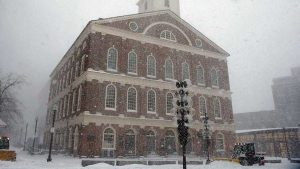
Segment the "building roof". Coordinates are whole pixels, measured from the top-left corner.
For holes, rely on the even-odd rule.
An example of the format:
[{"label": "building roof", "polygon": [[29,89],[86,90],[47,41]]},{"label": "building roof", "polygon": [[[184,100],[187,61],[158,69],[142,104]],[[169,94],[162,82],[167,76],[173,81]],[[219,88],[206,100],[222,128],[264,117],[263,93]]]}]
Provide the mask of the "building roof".
[{"label": "building roof", "polygon": [[0,128],[6,127],[8,125],[0,119]]},{"label": "building roof", "polygon": [[[281,130],[284,128],[266,128],[264,129],[256,129],[242,130],[236,130],[236,133],[239,133],[237,134],[242,133],[248,133],[252,132],[267,131]],[[299,129],[296,127],[287,127],[284,129]]]}]

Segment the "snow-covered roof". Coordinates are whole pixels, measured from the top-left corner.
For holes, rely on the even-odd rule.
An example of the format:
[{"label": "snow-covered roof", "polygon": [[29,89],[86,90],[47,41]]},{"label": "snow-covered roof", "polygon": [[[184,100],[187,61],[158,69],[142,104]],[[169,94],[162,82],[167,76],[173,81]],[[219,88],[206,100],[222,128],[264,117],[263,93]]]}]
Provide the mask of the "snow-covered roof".
[{"label": "snow-covered roof", "polygon": [[5,127],[8,125],[0,119],[0,128]]},{"label": "snow-covered roof", "polygon": [[[236,130],[236,133],[246,133],[250,132],[265,131],[280,130],[284,129],[283,128],[266,128],[264,129],[255,129],[241,130]],[[297,127],[286,127],[285,129],[297,129]]]}]

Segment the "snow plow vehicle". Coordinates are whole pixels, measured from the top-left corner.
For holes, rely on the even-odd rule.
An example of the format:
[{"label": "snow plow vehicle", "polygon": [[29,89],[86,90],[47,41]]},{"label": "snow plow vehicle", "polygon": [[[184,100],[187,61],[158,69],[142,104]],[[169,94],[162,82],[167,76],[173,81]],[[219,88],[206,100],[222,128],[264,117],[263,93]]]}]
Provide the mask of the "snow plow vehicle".
[{"label": "snow plow vehicle", "polygon": [[255,147],[254,143],[240,143],[235,145],[234,150],[232,157],[232,159],[234,159],[238,160],[239,163],[244,166],[251,166],[254,164],[264,165],[265,163],[264,157],[264,153],[256,153],[255,151]]},{"label": "snow plow vehicle", "polygon": [[8,137],[0,136],[0,161],[15,161],[16,159],[16,152],[14,151],[10,151],[9,148],[9,139]]}]

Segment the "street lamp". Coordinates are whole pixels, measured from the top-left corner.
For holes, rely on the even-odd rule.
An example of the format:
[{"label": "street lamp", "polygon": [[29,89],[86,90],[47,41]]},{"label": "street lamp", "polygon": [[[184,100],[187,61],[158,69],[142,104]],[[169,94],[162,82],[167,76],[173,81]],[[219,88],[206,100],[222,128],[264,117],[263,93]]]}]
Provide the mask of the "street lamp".
[{"label": "street lamp", "polygon": [[187,141],[188,136],[188,132],[189,126],[188,128],[189,121],[188,117],[190,113],[189,103],[189,99],[188,97],[189,93],[187,90],[187,86],[188,86],[186,81],[179,81],[175,83],[178,90],[176,93],[176,95],[178,98],[177,103],[176,101],[177,110],[176,114],[177,112],[178,135],[179,141],[182,146],[183,164],[183,169],[186,169],[186,147],[188,140]]},{"label": "street lamp", "polygon": [[51,155],[52,147],[53,137],[55,129],[54,128],[55,118],[57,110],[57,106],[55,104],[53,107],[52,125],[50,131],[51,135],[50,142],[49,150],[49,154],[47,160],[47,162],[51,162],[52,160]]}]

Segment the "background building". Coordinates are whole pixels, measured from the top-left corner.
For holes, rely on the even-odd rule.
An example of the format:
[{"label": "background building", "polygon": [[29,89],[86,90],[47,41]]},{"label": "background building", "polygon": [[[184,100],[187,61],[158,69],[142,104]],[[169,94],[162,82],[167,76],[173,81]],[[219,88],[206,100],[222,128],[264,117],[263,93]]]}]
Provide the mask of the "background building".
[{"label": "background building", "polygon": [[210,119],[212,150],[213,156],[230,156],[235,141],[234,126],[227,62],[228,53],[211,41],[201,33],[179,17],[179,0],[140,0],[138,4],[140,14],[130,15],[90,21],[71,47],[50,75],[51,79],[47,118],[47,126],[45,130],[44,139],[45,145],[49,144],[51,121],[53,116],[52,109],[54,105],[59,105],[55,120],[55,132],[54,145],[56,149],[63,150],[75,155],[84,156],[116,157],[133,156],[171,156],[180,154],[180,147],[178,143],[175,114],[172,110],[175,90],[175,81],[186,79],[191,80],[190,91],[194,110],[192,115],[193,121],[190,128],[189,142],[187,147],[189,155],[203,155],[203,140],[202,136],[203,124],[202,117],[206,111]]},{"label": "background building", "polygon": [[296,157],[300,157],[300,139],[299,130],[298,126],[293,128],[272,128],[248,130],[238,130],[236,131],[237,135],[237,142],[247,143],[248,142],[254,142],[256,147],[256,151],[259,152],[266,152],[267,157],[268,156],[279,157],[285,157],[283,158],[292,157],[290,158]]}]

